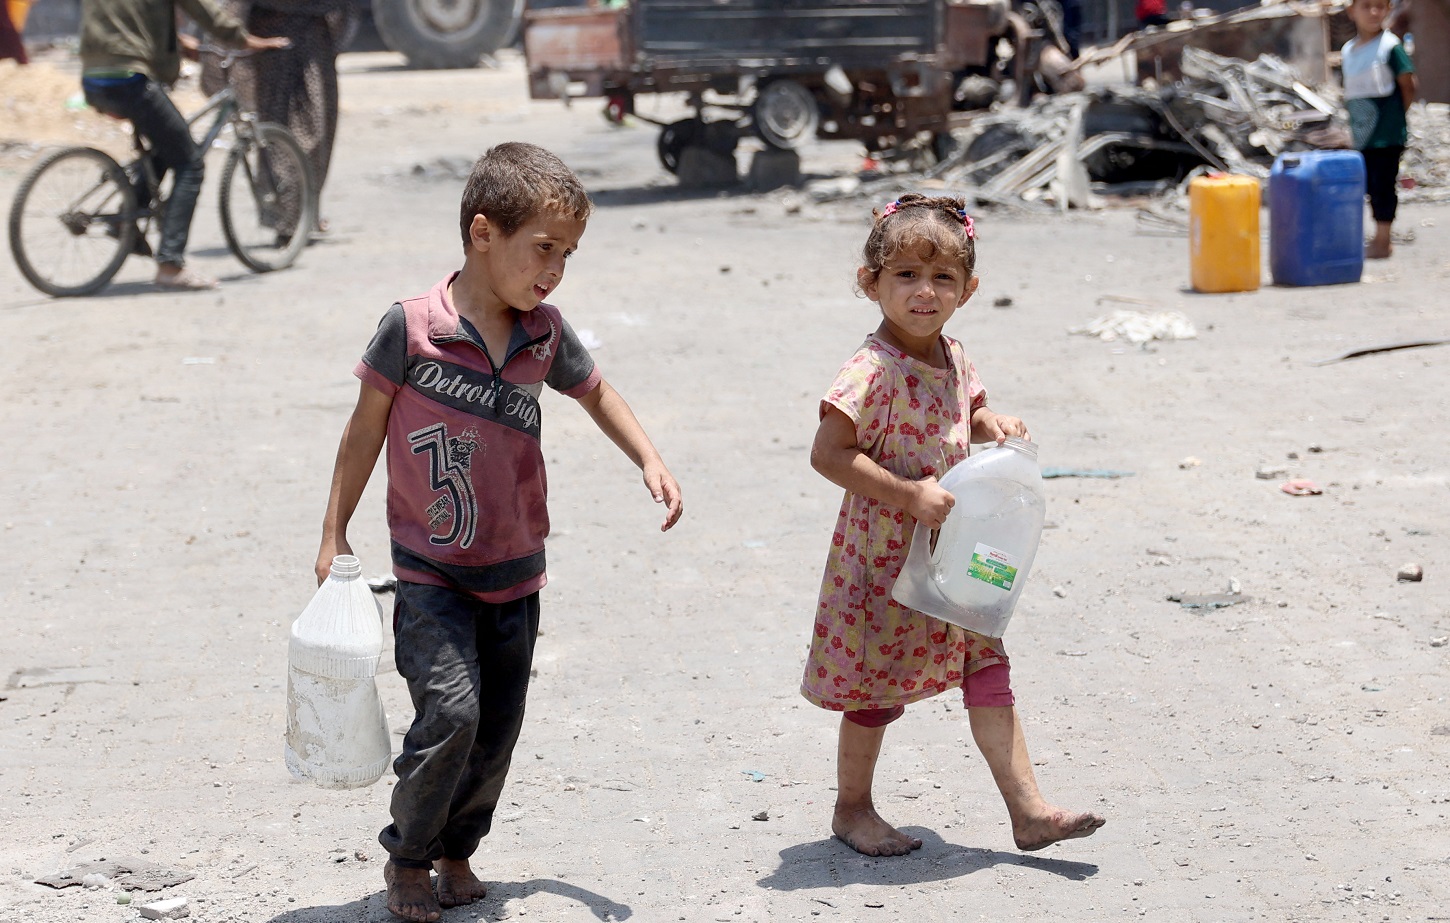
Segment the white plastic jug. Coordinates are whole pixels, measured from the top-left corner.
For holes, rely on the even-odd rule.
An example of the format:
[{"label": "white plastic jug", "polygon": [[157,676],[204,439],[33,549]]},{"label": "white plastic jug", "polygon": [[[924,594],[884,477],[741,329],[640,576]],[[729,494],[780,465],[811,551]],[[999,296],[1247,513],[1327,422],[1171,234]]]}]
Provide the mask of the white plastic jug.
[{"label": "white plastic jug", "polygon": [[939,480],[942,487],[954,495],[955,505],[937,534],[918,522],[908,556],[891,594],[896,602],[989,637],[1002,637],[1028,575],[1039,543],[1045,515],[1045,505],[1035,443],[1011,437],[1003,445],[991,447],[955,465]]},{"label": "white plastic jug", "polygon": [[353,788],[367,786],[379,779],[391,761],[391,745],[386,718],[375,680],[383,645],[382,612],[362,576],[361,564],[356,556],[340,555],[333,559],[330,575],[292,625],[289,647],[287,727],[285,749],[285,763],[294,776],[326,788]]}]

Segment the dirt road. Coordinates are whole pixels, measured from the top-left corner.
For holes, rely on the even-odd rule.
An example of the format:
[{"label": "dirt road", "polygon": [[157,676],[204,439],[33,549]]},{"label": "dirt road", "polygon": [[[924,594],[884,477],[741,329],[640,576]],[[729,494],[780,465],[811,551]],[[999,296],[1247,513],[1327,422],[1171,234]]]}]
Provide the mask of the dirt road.
[{"label": "dirt road", "polygon": [[[6,615],[0,674],[0,922],[134,921],[115,889],[47,888],[34,880],[86,861],[133,856],[194,878],[145,898],[183,895],[203,923],[342,923],[385,920],[377,830],[386,820],[389,784],[335,793],[291,782],[281,761],[287,626],[306,601],[335,442],[357,391],[350,370],[390,301],[422,291],[460,262],[456,203],[467,164],[493,142],[519,138],[552,147],[586,179],[600,207],[556,299],[651,433],[686,491],[686,520],[667,536],[633,469],[566,398],[545,398],[553,533],[532,707],[496,828],[476,858],[492,896],[443,920],[838,921],[1076,920],[1247,921],[1427,920],[1450,914],[1450,668],[1450,348],[1410,350],[1315,366],[1346,348],[1449,333],[1450,211],[1405,207],[1401,226],[1417,237],[1357,285],[1205,297],[1187,292],[1187,240],[1141,233],[1127,211],[1040,219],[981,212],[981,292],[953,322],[1000,409],[1028,419],[1048,467],[1128,469],[1131,478],[1049,480],[1049,529],[1007,639],[1030,746],[1047,796],[1110,818],[1097,836],[1029,855],[1015,851],[1002,807],[953,696],[918,705],[888,735],[877,790],[882,813],[927,841],[910,859],[866,860],[828,838],[836,722],[796,694],[819,574],[840,494],[806,463],[819,394],[877,319],[850,286],[869,211],[859,203],[786,212],[780,195],[681,194],[655,162],[653,129],[608,127],[592,104],[529,103],[517,58],[494,70],[429,74],[392,69],[393,57],[345,56],[343,129],[324,211],[335,230],[286,273],[251,276],[224,251],[211,176],[192,243],[197,267],[226,281],[217,294],[152,293],[137,261],[102,296],[61,302],[38,296],[0,259],[0,434],[8,451],[0,488],[0,599]],[[1199,337],[1140,349],[1065,332],[1128,302],[1185,312]],[[380,477],[366,495],[351,536],[369,574],[388,567]],[[1186,609],[1166,596],[1226,592],[1234,581],[1251,600],[1223,609]],[[840,144],[807,151],[806,168],[824,174],[855,166],[857,153]],[[400,732],[411,718],[403,684],[392,672],[380,678],[391,724]],[[0,169],[0,201],[8,202],[26,162],[12,151]],[[1291,475],[1315,479],[1324,495],[1291,498],[1278,485]],[[1423,583],[1396,582],[1405,562],[1423,565]]]}]

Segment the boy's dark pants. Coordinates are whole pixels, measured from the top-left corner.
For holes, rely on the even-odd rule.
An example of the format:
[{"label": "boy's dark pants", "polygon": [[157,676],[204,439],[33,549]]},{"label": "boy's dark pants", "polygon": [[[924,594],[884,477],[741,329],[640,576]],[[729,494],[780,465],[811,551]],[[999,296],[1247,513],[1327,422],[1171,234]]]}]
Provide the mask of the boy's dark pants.
[{"label": "boy's dark pants", "polygon": [[[139,76],[126,82],[105,86],[83,84],[86,101],[98,111],[130,120],[139,134],[151,144],[159,181],[168,169],[174,172],[173,188],[167,200],[161,222],[161,238],[156,257],[158,263],[182,266],[193,215],[203,180],[204,168],[203,152],[193,139],[187,124],[161,84]],[[146,207],[144,184],[138,179],[138,206]]]},{"label": "boy's dark pants", "polygon": [[489,604],[448,588],[398,581],[394,615],[396,668],[407,682],[416,714],[394,766],[397,778],[391,801],[392,822],[378,838],[398,867],[427,869],[435,859],[468,859],[489,830],[521,728],[539,617],[538,593],[505,604]]}]

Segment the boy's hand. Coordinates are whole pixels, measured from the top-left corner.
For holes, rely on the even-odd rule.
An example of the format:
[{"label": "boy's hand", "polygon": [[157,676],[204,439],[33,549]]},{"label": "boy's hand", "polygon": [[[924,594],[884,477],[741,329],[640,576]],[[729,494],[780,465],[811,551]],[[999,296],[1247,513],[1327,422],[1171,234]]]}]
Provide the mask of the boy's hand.
[{"label": "boy's hand", "polygon": [[329,576],[333,559],[338,555],[350,555],[354,553],[346,539],[333,542],[324,542],[314,567],[319,587]]},{"label": "boy's hand", "polygon": [[979,441],[995,441],[998,445],[1003,444],[1009,436],[1030,440],[1030,435],[1024,422],[1020,418],[988,412],[980,415],[976,422],[980,429],[980,434],[985,437]]},{"label": "boy's hand", "polygon": [[646,465],[643,471],[644,483],[656,502],[667,504],[667,514],[660,531],[667,531],[677,523],[683,512],[682,494],[676,481],[664,466],[660,465]]},{"label": "boy's hand", "polygon": [[918,521],[932,529],[938,529],[942,526],[955,503],[955,497],[939,485],[935,477],[929,476],[915,483],[914,497],[905,510]]}]

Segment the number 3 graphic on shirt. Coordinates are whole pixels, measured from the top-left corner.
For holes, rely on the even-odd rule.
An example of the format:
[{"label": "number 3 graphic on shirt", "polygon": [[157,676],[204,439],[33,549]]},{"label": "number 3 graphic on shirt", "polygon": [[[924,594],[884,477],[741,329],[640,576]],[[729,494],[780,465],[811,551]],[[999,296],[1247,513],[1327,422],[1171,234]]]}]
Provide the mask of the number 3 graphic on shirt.
[{"label": "number 3 graphic on shirt", "polygon": [[478,446],[475,433],[469,430],[460,437],[448,438],[446,426],[441,422],[408,434],[413,454],[428,454],[430,458],[430,476],[432,490],[445,492],[452,503],[451,528],[444,534],[430,534],[430,543],[437,545],[446,545],[458,542],[460,548],[466,549],[472,545],[476,531],[476,501],[469,475],[471,454]]}]

